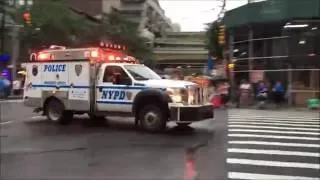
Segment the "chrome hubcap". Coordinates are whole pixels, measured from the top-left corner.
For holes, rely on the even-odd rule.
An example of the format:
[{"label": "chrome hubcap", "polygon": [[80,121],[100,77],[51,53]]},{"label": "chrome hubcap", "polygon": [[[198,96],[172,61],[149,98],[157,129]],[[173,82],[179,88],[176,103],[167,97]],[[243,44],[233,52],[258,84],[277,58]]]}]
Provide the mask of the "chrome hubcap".
[{"label": "chrome hubcap", "polygon": [[49,112],[48,113],[50,117],[53,121],[57,121],[61,115],[62,111],[61,106],[56,102],[50,102],[52,103],[49,109]]},{"label": "chrome hubcap", "polygon": [[151,125],[158,121],[159,118],[158,117],[155,113],[151,112],[148,112],[145,116],[145,122],[149,125]]}]

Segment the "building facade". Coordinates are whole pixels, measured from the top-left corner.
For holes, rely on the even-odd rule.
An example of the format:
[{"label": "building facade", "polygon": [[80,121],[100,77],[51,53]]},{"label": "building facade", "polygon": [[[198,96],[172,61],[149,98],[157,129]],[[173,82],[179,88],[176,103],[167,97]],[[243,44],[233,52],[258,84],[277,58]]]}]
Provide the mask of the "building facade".
[{"label": "building facade", "polygon": [[308,100],[314,98],[319,98],[320,94],[320,63],[319,59],[320,51],[319,47],[320,39],[320,0],[314,0],[302,1],[296,0],[269,0],[260,2],[254,2],[227,12],[226,13],[223,21],[227,28],[227,39],[228,43],[225,49],[225,54],[229,63],[234,63],[235,67],[230,74],[230,78],[236,86],[241,79],[246,79],[253,83],[263,80],[272,86],[276,81],[280,81],[286,85],[287,98],[289,105],[298,105],[305,106]]},{"label": "building facade", "polygon": [[102,18],[103,14],[107,14],[113,11],[117,11],[121,13],[126,19],[131,21],[137,23],[142,35],[147,38],[153,41],[155,37],[161,37],[166,32],[171,32],[177,29],[173,24],[170,19],[166,17],[164,11],[159,4],[158,0],[96,0],[92,1],[82,0],[69,0],[70,6],[74,8],[82,11],[87,13],[92,16],[98,18]]},{"label": "building facade", "polygon": [[208,57],[208,52],[205,47],[205,32],[168,32],[165,37],[157,38],[155,41],[154,53],[157,64],[157,68],[161,70],[169,68],[179,68],[183,69],[186,73],[190,72],[202,72],[206,66],[207,61]]}]

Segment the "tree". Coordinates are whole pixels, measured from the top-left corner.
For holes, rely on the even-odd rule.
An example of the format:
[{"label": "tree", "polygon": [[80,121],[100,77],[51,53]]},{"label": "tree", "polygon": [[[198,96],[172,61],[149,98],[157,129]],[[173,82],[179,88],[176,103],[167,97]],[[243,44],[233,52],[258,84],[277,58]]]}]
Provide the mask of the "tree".
[{"label": "tree", "polygon": [[138,30],[138,24],[128,21],[122,16],[117,12],[112,12],[109,14],[105,14],[101,24],[98,27],[97,25],[94,33],[96,37],[91,37],[91,40],[96,38],[101,39],[107,39],[119,44],[126,45],[128,54],[144,60],[152,60],[152,48],[148,47],[147,43],[149,40],[140,36],[140,32]]},{"label": "tree", "polygon": [[[104,16],[104,18],[100,20],[89,20],[90,18],[85,14],[69,7],[64,0],[34,0],[34,4],[30,10],[32,24],[30,26],[26,25],[23,29],[22,36],[23,44],[28,44],[28,48],[39,48],[39,47],[52,44],[68,46],[82,46],[95,42],[97,45],[97,42],[103,39],[107,39],[120,44],[126,45],[129,54],[142,59],[151,56],[151,49],[144,43],[146,40],[140,36],[137,28],[137,24],[127,21],[118,13],[114,12]],[[21,8],[17,16],[22,24],[22,17],[25,10]]]},{"label": "tree", "polygon": [[223,56],[223,48],[218,42],[218,38],[219,26],[220,24],[216,21],[209,24],[206,33],[206,48],[208,49],[209,53],[209,55],[213,56],[219,59],[221,59]]},{"label": "tree", "polygon": [[[64,45],[68,46],[73,45],[78,36],[81,36],[81,34],[87,32],[90,28],[90,27],[96,25],[85,18],[85,17],[75,13],[68,7],[65,1],[61,0],[34,0],[34,4],[29,11],[31,15],[31,25],[26,25],[22,32],[22,41],[24,41],[24,44],[28,44],[30,48],[37,48],[41,46],[53,44],[57,44]],[[27,10],[23,8],[18,11],[17,20],[23,24],[23,15]]]}]

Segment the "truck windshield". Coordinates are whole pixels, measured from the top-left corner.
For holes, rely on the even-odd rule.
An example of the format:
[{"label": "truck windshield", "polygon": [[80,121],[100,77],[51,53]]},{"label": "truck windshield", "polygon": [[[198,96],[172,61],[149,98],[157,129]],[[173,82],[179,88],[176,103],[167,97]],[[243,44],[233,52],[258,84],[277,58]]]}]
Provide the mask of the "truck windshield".
[{"label": "truck windshield", "polygon": [[131,75],[135,80],[157,80],[162,78],[153,71],[147,67],[143,65],[124,65],[125,68]]}]

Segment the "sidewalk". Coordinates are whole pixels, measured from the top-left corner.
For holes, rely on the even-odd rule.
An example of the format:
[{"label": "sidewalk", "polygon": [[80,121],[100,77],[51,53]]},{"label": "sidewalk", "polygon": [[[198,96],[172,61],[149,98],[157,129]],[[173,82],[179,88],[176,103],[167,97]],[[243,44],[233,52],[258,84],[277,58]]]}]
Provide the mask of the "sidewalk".
[{"label": "sidewalk", "polygon": [[[297,107],[285,105],[281,105],[279,108],[279,106],[277,107],[273,104],[267,104],[265,110],[283,111],[294,111],[311,112],[316,112],[319,110],[315,109],[309,109],[306,107]],[[252,105],[254,106],[241,107],[238,109],[258,109],[256,105]],[[228,106],[229,108],[236,109],[236,104],[232,103],[231,102]]]},{"label": "sidewalk", "polygon": [[23,99],[23,96],[21,95],[11,95],[5,98],[0,98],[0,101],[13,100]]}]

